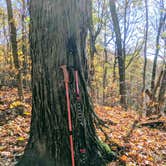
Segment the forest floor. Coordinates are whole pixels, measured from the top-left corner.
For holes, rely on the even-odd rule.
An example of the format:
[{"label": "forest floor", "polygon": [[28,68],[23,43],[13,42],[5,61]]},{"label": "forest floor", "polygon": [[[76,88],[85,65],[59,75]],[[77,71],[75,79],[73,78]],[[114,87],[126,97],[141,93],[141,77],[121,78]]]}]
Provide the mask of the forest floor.
[{"label": "forest floor", "polygon": [[[166,117],[161,117],[158,119],[150,119],[143,117],[140,118],[138,113],[132,110],[125,111],[119,106],[107,107],[96,105],[95,108],[96,112],[101,119],[107,122],[105,127],[101,127],[97,130],[98,134],[102,141],[104,141],[109,144],[110,148],[116,153],[118,154],[119,161],[114,162],[110,163],[109,166],[120,165],[119,160],[125,162],[127,166],[134,166],[138,165],[143,166],[166,166]],[[29,136],[29,130],[31,114],[31,94],[27,91],[24,92],[25,96],[25,103],[21,103],[17,101],[17,93],[16,89],[5,88],[0,91],[0,166],[11,166],[15,164],[20,155],[22,155]]]}]

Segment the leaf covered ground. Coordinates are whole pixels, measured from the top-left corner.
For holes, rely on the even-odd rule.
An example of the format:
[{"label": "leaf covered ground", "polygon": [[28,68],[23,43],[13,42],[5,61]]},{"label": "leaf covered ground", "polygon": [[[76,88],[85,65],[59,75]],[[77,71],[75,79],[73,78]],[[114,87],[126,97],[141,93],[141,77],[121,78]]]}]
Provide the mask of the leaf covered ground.
[{"label": "leaf covered ground", "polygon": [[[107,126],[102,128],[102,132],[99,128],[98,133],[101,139],[109,144],[112,149],[116,151],[117,147],[118,146],[114,146],[114,144],[122,147],[122,152],[119,153],[119,159],[125,162],[129,166],[141,165],[142,166],[166,166],[166,117],[161,117],[156,120],[148,120],[148,118],[142,117],[138,122],[139,116],[136,112],[131,110],[125,111],[120,106],[112,107],[105,107],[97,106],[96,111],[101,118],[106,121],[111,120],[112,124],[107,129]],[[155,122],[156,126],[148,126],[146,122]],[[164,122],[159,127],[157,122]],[[103,130],[108,136],[108,138],[103,134]],[[113,143],[113,146],[111,142]]]},{"label": "leaf covered ground", "polygon": [[[155,123],[157,126],[147,125],[147,122],[154,122],[154,120],[149,121],[148,119],[144,117],[140,119],[138,114],[134,111],[130,110],[126,111],[119,106],[109,107],[95,106],[95,110],[97,114],[102,120],[106,122],[105,127],[100,127],[97,131],[99,136],[101,140],[107,143],[114,152],[118,154],[119,161],[125,162],[129,166],[133,166],[137,165],[144,166],[162,166],[166,165],[166,117],[161,117],[155,122],[162,122],[160,123]],[[20,155],[22,155],[26,144],[28,140],[29,132],[30,119],[31,107],[31,94],[27,91],[24,92],[25,96],[25,103],[21,103],[17,101],[17,93],[16,89],[3,88],[0,92],[0,166],[11,166],[15,164]],[[118,161],[108,164],[111,165],[120,165]]]}]

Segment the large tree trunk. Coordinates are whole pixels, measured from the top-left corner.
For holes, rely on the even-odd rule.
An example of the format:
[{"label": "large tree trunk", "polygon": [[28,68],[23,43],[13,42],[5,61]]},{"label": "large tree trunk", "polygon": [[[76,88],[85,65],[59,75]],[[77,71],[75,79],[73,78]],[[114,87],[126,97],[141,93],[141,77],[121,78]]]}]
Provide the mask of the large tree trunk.
[{"label": "large tree trunk", "polygon": [[[82,100],[81,107],[82,108],[85,127],[85,132],[83,140],[79,140],[79,127],[78,114],[75,103],[75,96],[72,90],[70,90],[71,107],[73,126],[72,124],[73,131],[74,145],[76,166],[82,166],[79,150],[79,141],[86,142],[86,155],[85,166],[99,166],[104,165],[104,161],[102,158],[103,150],[100,146],[95,130],[93,112],[89,99],[86,87],[85,74],[83,70],[83,65],[81,59],[86,56],[82,50],[85,45],[86,44],[80,45],[80,43],[85,42],[85,35],[81,36],[83,22],[83,15],[85,15],[86,10],[87,0],[58,0],[54,1],[50,0],[32,0],[30,6],[30,15],[31,19],[30,30],[30,51],[32,59],[32,117],[30,133],[30,138],[23,157],[18,166],[71,166],[71,160],[67,114],[65,91],[62,71],[59,66],[64,65],[75,67],[79,72],[79,86]],[[81,38],[84,36],[84,40]]]},{"label": "large tree trunk", "polygon": [[12,7],[11,0],[6,0],[7,5],[8,19],[9,26],[10,32],[10,38],[12,49],[13,58],[15,67],[17,71],[17,84],[19,99],[22,100],[23,100],[23,94],[22,79],[21,69],[20,67],[18,55],[17,39],[16,28],[14,22]]},{"label": "large tree trunk", "polygon": [[119,84],[120,98],[120,102],[122,105],[122,106],[126,107],[127,103],[126,102],[126,91],[125,74],[125,59],[123,55],[122,41],[121,36],[120,28],[117,14],[116,10],[115,1],[110,0],[110,7],[111,15],[113,23],[114,31],[115,31],[116,41],[117,55],[119,70]]}]

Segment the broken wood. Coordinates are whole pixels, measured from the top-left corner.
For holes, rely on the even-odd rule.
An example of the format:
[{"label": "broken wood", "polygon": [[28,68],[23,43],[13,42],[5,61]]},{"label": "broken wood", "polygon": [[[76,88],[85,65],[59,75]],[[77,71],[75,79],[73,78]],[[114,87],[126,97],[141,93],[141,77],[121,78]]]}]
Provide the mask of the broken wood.
[{"label": "broken wood", "polygon": [[151,121],[143,122],[138,124],[138,127],[145,127],[156,128],[164,126],[165,122],[166,121],[160,120],[149,120]]}]

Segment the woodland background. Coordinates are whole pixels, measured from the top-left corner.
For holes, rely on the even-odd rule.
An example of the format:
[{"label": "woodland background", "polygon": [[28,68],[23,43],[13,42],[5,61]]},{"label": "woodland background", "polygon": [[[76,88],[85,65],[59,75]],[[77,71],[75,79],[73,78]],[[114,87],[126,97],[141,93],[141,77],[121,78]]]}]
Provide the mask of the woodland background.
[{"label": "woodland background", "polygon": [[[124,162],[130,165],[164,165],[166,161],[166,135],[165,131],[166,94],[166,3],[164,0],[122,0],[110,3],[108,0],[93,0],[88,12],[89,16],[87,44],[87,73],[86,78],[88,85],[89,92],[95,105],[96,112],[101,119],[107,121],[109,128],[103,127],[98,129],[98,133],[102,141],[108,143],[113,152],[118,154],[120,162]],[[28,138],[29,127],[31,111],[31,59],[29,49],[29,26],[30,20],[28,7],[30,1],[22,0],[1,0],[0,3],[0,165],[15,163],[17,158],[22,153]]]}]

